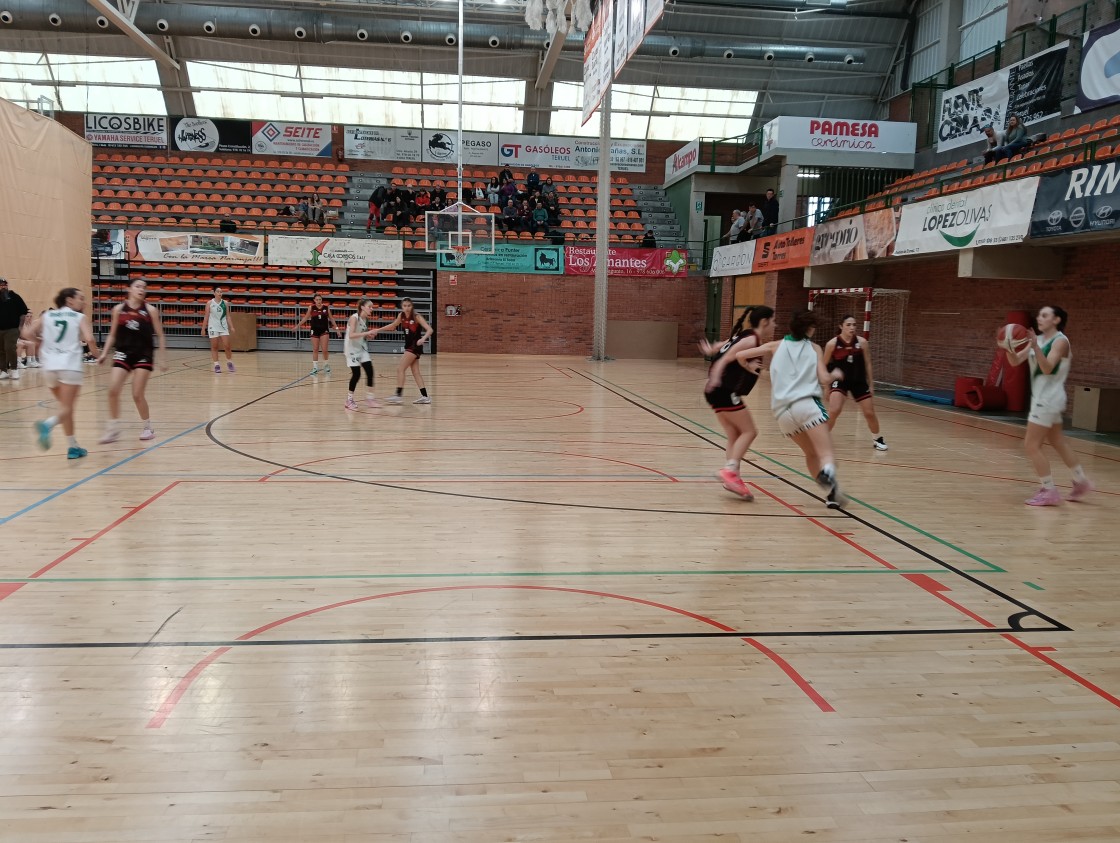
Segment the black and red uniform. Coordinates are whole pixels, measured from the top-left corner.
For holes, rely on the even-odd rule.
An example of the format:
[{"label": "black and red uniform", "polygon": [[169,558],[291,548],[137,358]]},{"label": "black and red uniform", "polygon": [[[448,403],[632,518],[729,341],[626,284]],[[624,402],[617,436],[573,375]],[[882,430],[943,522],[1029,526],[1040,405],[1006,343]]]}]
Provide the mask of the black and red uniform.
[{"label": "black and red uniform", "polygon": [[313,337],[319,337],[328,333],[330,320],[329,307],[325,305],[317,307],[313,303],[310,307],[309,327]]},{"label": "black and red uniform", "polygon": [[424,346],[418,343],[423,333],[423,329],[420,323],[414,316],[411,318],[405,317],[402,313],[401,330],[405,333],[404,351],[412,353],[418,357],[422,355]]},{"label": "black and red uniform", "polygon": [[753,330],[749,330],[744,333],[730,338],[718,351],[712,361],[709,370],[709,381],[716,377],[716,385],[705,389],[705,398],[716,413],[736,411],[745,408],[742,400],[750,393],[758,379],[757,373],[744,368],[734,356],[735,347],[747,338],[757,336]]},{"label": "black and red uniform", "polygon": [[152,370],[154,355],[154,328],[152,316],[145,303],[135,309],[124,303],[118,316],[113,366],[129,371],[140,369]]},{"label": "black and red uniform", "polygon": [[857,403],[871,397],[871,389],[868,383],[864,351],[861,338],[857,335],[850,344],[837,335],[830,368],[839,368],[844,374],[843,380],[835,381],[831,384],[831,389],[853,397]]}]

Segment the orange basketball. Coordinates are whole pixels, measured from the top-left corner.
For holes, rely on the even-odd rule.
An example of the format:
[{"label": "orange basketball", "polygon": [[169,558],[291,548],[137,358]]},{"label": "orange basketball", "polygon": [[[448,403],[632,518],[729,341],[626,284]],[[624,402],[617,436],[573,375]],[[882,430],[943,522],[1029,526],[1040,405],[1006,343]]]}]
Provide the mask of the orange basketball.
[{"label": "orange basketball", "polygon": [[1030,341],[1031,335],[1029,329],[1019,324],[1008,324],[999,329],[997,336],[997,343],[1000,347],[1013,352],[1018,352]]}]

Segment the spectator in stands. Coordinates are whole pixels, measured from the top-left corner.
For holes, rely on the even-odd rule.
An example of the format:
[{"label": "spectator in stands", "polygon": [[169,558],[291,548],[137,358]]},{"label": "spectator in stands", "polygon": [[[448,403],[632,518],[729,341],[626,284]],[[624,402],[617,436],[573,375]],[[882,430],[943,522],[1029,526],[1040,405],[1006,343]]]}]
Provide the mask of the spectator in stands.
[{"label": "spectator in stands", "polygon": [[561,225],[559,203],[556,194],[549,194],[544,203],[547,213],[547,221],[550,228],[559,228]]},{"label": "spectator in stands", "polygon": [[541,231],[547,236],[549,232],[549,228],[548,221],[549,213],[543,202],[536,205],[532,210],[531,215],[531,229],[534,233]]},{"label": "spectator in stands", "polygon": [[415,197],[414,202],[419,213],[422,213],[430,209],[431,203],[431,198],[427,190],[420,190]]},{"label": "spectator in stands", "polygon": [[526,178],[526,187],[528,192],[532,194],[540,188],[541,180],[539,175],[534,168],[531,168]]},{"label": "spectator in stands", "polygon": [[1031,141],[1027,134],[1026,129],[1016,114],[1010,114],[1008,120],[1004,144],[992,150],[991,161],[998,161],[1004,158],[1010,158],[1030,146]]},{"label": "spectator in stands", "polygon": [[655,236],[653,229],[647,229],[640,243],[643,248],[657,248]]},{"label": "spectator in stands", "polygon": [[490,205],[496,205],[500,206],[502,204],[500,192],[500,183],[496,177],[491,179],[487,188],[487,195]]},{"label": "spectator in stands", "polygon": [[985,149],[983,157],[985,162],[991,162],[997,148],[1001,147],[1005,142],[1005,138],[1004,133],[998,131],[990,124],[983,127],[983,132],[985,136]]},{"label": "spectator in stands", "polygon": [[219,223],[219,231],[223,233],[236,233],[239,226],[231,214],[227,214]]},{"label": "spectator in stands", "polygon": [[509,167],[505,167],[499,174],[499,182],[507,181],[510,182],[514,182],[514,176],[512,172]]},{"label": "spectator in stands", "polygon": [[368,207],[369,212],[367,220],[366,231],[368,234],[373,226],[380,226],[380,202],[375,202],[373,195],[371,195]]},{"label": "spectator in stands", "polygon": [[533,227],[532,211],[527,200],[522,200],[518,209],[518,230],[525,232],[531,232]]},{"label": "spectator in stands", "polygon": [[759,236],[764,224],[764,219],[762,213],[758,208],[756,203],[752,201],[748,203],[748,209],[744,215],[746,222],[742,233],[740,236],[740,242],[744,242]]},{"label": "spectator in stands", "polygon": [[503,203],[510,200],[516,199],[518,192],[515,183],[511,180],[504,180],[501,182],[500,193]]},{"label": "spectator in stands", "polygon": [[506,202],[502,210],[502,216],[500,222],[503,231],[512,231],[516,230],[517,224],[518,210],[514,203],[514,199],[510,198]]},{"label": "spectator in stands", "polygon": [[300,223],[306,225],[309,219],[310,205],[305,197],[301,197],[296,207],[296,215]]},{"label": "spectator in stands", "polygon": [[780,212],[779,203],[772,188],[765,191],[765,198],[760,209],[763,217],[763,228],[758,236],[768,236],[775,233],[778,225]]},{"label": "spectator in stands", "polygon": [[444,205],[446,205],[448,197],[446,189],[444,188],[442,184],[436,184],[433,188],[430,194],[430,198],[433,203],[438,200]]},{"label": "spectator in stands", "polygon": [[733,244],[739,242],[741,236],[746,222],[746,219],[740,210],[736,209],[732,211],[732,217],[729,231],[724,235],[722,239],[727,239],[729,243]]},{"label": "spectator in stands", "polygon": [[317,194],[313,194],[309,206],[309,215],[310,221],[322,226],[325,222],[325,211]]},{"label": "spectator in stands", "polygon": [[547,196],[551,195],[555,196],[557,193],[557,188],[553,181],[553,177],[547,177],[541,188],[542,195]]}]

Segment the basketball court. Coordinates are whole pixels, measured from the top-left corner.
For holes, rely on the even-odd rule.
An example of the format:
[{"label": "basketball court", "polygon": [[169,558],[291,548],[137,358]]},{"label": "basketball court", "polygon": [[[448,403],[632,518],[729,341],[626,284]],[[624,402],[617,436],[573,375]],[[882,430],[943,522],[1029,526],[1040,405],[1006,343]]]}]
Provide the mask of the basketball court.
[{"label": "basketball court", "polygon": [[[27,841],[222,840],[300,841],[847,840],[1120,840],[1120,673],[1113,603],[1120,453],[1105,445],[1074,441],[1099,491],[1086,502],[1041,509],[1022,506],[1034,487],[1018,427],[882,397],[877,402],[890,451],[874,452],[860,415],[850,404],[836,429],[840,476],[854,503],[844,513],[826,509],[798,451],[776,432],[763,380],[748,402],[761,433],[743,475],[757,499],[747,504],[719,488],[723,440],[702,397],[703,360],[588,362],[582,358],[439,355],[421,363],[434,403],[344,411],[345,375],[305,377],[305,354],[238,355],[236,375],[210,373],[207,355],[181,349],[148,389],[158,438],[145,448],[127,426],[119,444],[93,446],[104,420],[106,372],[89,367],[78,413],[78,436],[91,454],[80,462],[33,450],[31,426],[51,397],[34,370],[0,397],[0,515],[5,549],[0,574],[0,698],[5,701],[2,839]],[[396,359],[377,357],[378,395],[389,394]]]}]

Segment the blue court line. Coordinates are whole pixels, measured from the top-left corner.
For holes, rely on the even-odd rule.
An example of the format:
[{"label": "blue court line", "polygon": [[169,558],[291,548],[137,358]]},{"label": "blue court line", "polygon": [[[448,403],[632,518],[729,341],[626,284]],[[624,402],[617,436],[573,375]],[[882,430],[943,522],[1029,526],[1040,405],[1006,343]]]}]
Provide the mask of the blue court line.
[{"label": "blue court line", "polygon": [[146,448],[125,458],[49,495],[30,505],[7,516],[0,517],[0,526],[5,524],[105,474],[142,456],[204,427],[209,422],[203,422],[155,445]]}]

